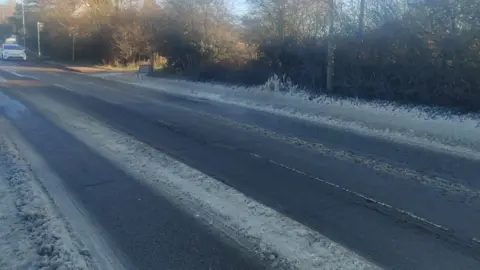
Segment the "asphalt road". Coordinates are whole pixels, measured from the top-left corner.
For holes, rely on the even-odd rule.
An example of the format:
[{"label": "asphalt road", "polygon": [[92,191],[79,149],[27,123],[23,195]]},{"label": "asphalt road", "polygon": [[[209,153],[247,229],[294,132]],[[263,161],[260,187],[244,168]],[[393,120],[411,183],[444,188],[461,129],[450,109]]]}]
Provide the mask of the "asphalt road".
[{"label": "asphalt road", "polygon": [[14,122],[24,137],[31,143],[95,219],[110,235],[119,250],[139,269],[184,269],[260,269],[266,267],[260,261],[167,201],[137,182],[53,123],[37,105],[44,97],[80,111],[167,154],[295,220],[304,224],[383,267],[391,269],[480,269],[480,215],[480,162],[445,153],[365,136],[289,118],[201,99],[181,97],[65,71],[59,71],[32,64],[2,63],[3,68],[14,68],[17,73],[34,77],[23,77],[0,69],[0,74],[5,80],[0,91],[25,104],[34,112],[28,119]]}]

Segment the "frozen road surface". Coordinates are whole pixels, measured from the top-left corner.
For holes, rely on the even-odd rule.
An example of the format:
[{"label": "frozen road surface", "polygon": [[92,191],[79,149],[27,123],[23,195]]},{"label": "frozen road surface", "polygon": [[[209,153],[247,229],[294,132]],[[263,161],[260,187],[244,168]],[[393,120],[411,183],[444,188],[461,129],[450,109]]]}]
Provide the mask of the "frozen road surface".
[{"label": "frozen road surface", "polygon": [[[205,98],[172,91],[158,91],[140,84],[125,83],[30,63],[1,62],[0,70],[0,269],[353,269],[480,269],[480,162],[475,147],[463,152],[447,147],[439,149],[367,134],[262,109],[250,105]],[[186,85],[178,82],[177,89],[185,89]]]}]

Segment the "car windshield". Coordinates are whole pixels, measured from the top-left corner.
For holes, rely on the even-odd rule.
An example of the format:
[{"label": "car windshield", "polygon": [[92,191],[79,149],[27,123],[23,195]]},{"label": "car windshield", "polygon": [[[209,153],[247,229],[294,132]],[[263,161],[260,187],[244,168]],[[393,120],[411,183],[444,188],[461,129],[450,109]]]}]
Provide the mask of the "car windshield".
[{"label": "car windshield", "polygon": [[5,45],[2,47],[6,50],[22,50],[22,47],[21,47],[17,45]]}]

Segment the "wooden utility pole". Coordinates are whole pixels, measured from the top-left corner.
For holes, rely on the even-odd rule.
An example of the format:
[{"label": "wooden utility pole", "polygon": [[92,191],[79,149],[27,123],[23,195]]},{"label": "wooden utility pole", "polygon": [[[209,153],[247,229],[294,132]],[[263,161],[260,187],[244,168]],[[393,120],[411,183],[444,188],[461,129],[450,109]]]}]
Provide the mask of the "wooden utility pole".
[{"label": "wooden utility pole", "polygon": [[26,29],[25,16],[25,5],[24,1],[26,0],[22,0],[21,3],[22,13],[22,17],[23,33],[23,45],[25,50],[27,49],[26,46],[26,39],[27,33]]},{"label": "wooden utility pole", "polygon": [[76,52],[75,50],[76,40],[76,35],[78,30],[78,26],[73,26],[72,28],[71,26],[72,43],[72,62],[76,61],[75,60],[75,56]]},{"label": "wooden utility pole", "polygon": [[[123,7],[121,7],[121,4],[125,2],[121,0],[114,0],[115,10],[115,16],[118,21],[118,17],[119,17]],[[130,8],[131,4],[129,7]]]},{"label": "wooden utility pole", "polygon": [[[454,42],[457,30],[456,19],[456,0],[450,0],[451,16],[451,40],[450,44],[451,48],[451,52],[452,56],[451,57],[452,61],[452,65],[453,67],[456,63],[456,59],[455,42]],[[457,67],[453,68],[453,72],[456,72],[456,68]]]},{"label": "wooden utility pole", "polygon": [[334,64],[334,44],[333,40],[334,28],[334,0],[328,0],[329,7],[328,10],[328,33],[327,56],[327,63],[326,86],[326,91],[330,94],[333,90],[333,86]]},{"label": "wooden utility pole", "polygon": [[285,34],[286,18],[286,0],[282,0],[280,1],[279,20],[279,30],[280,40],[283,42],[285,38]]},{"label": "wooden utility pole", "polygon": [[40,57],[42,56],[41,51],[41,37],[40,39],[41,34],[39,34],[43,31],[44,25],[42,22],[37,22],[37,43],[38,49],[37,47],[38,53],[38,57]]},{"label": "wooden utility pole", "polygon": [[358,31],[358,36],[359,38],[363,38],[363,34],[365,25],[364,19],[365,15],[365,0],[361,0],[360,3],[360,12],[359,16]]},{"label": "wooden utility pole", "polygon": [[451,20],[451,30],[452,36],[455,35],[456,31],[456,0],[450,0],[451,14],[450,18]]},{"label": "wooden utility pole", "polygon": [[72,35],[72,62],[76,61],[75,60],[75,45],[76,39],[75,35],[76,36],[74,32]]}]

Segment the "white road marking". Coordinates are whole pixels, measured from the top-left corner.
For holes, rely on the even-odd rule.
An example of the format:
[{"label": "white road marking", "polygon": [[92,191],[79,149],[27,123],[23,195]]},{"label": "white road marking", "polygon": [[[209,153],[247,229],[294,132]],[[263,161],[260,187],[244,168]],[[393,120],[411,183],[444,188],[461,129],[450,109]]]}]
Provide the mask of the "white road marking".
[{"label": "white road marking", "polygon": [[[68,91],[73,92],[76,94],[83,95],[87,95],[89,94],[85,92],[87,91],[78,90],[75,90],[74,88],[67,86],[66,86],[62,84],[52,84],[57,87]],[[123,103],[119,101],[111,99],[107,99],[109,103],[115,104],[119,105]]]},{"label": "white road marking", "polygon": [[20,77],[28,77],[26,76],[21,74],[12,69],[7,69],[6,68],[2,69],[2,70],[13,75]]},{"label": "white road marking", "polygon": [[283,164],[267,158],[261,156],[257,154],[251,153],[252,156],[266,160],[271,163],[289,170],[307,177],[318,181],[335,188],[343,191],[347,193],[368,201],[372,202],[387,209],[399,212],[423,223],[425,223],[444,231],[450,231],[449,229],[443,226],[430,221],[416,215],[408,211],[398,208],[392,206],[386,203],[384,203],[367,196],[349,189],[342,187],[336,184],[319,178]]},{"label": "white road marking", "polygon": [[70,133],[98,154],[104,157],[136,179],[151,187],[156,192],[180,207],[205,224],[211,224],[217,232],[237,243],[262,258],[269,260],[273,268],[280,266],[286,266],[297,269],[378,269],[379,267],[346,248],[311,229],[246,196],[238,191],[200,172],[129,136],[119,132],[81,112],[65,106],[44,97],[29,98],[27,94],[21,94],[24,98],[29,99],[55,123]]},{"label": "white road marking", "polygon": [[460,195],[466,198],[480,198],[480,190],[471,188],[465,185],[439,177],[430,177],[416,171],[403,167],[394,166],[386,162],[358,155],[352,152],[328,147],[320,143],[307,141],[291,136],[285,135],[256,126],[238,122],[224,117],[208,113],[185,107],[185,106],[161,102],[138,94],[136,95],[149,102],[153,102],[162,106],[168,106],[194,113],[198,115],[214,119],[220,121],[224,124],[266,137],[284,142],[293,145],[315,151],[322,155],[350,162],[359,163],[374,170],[396,176],[407,181],[413,181],[418,182],[427,187],[436,189],[442,192],[446,192]]},{"label": "white road marking", "polygon": [[29,79],[40,80],[37,77],[28,75],[24,75],[19,73],[15,70],[14,69],[2,68],[1,70],[3,71],[19,77],[24,78],[31,78]]},{"label": "white road marking", "polygon": [[[93,87],[106,89],[108,90],[113,91],[118,91],[118,89],[108,86],[100,84],[95,83],[90,81],[82,81],[70,80],[69,83],[79,84],[83,85],[87,85],[90,87],[95,86]],[[70,89],[66,86],[62,85],[57,85],[55,86],[61,87],[66,89]]]},{"label": "white road marking", "polygon": [[55,86],[69,91],[74,92],[75,92],[75,90],[67,86],[66,86],[59,84],[52,84]]}]

